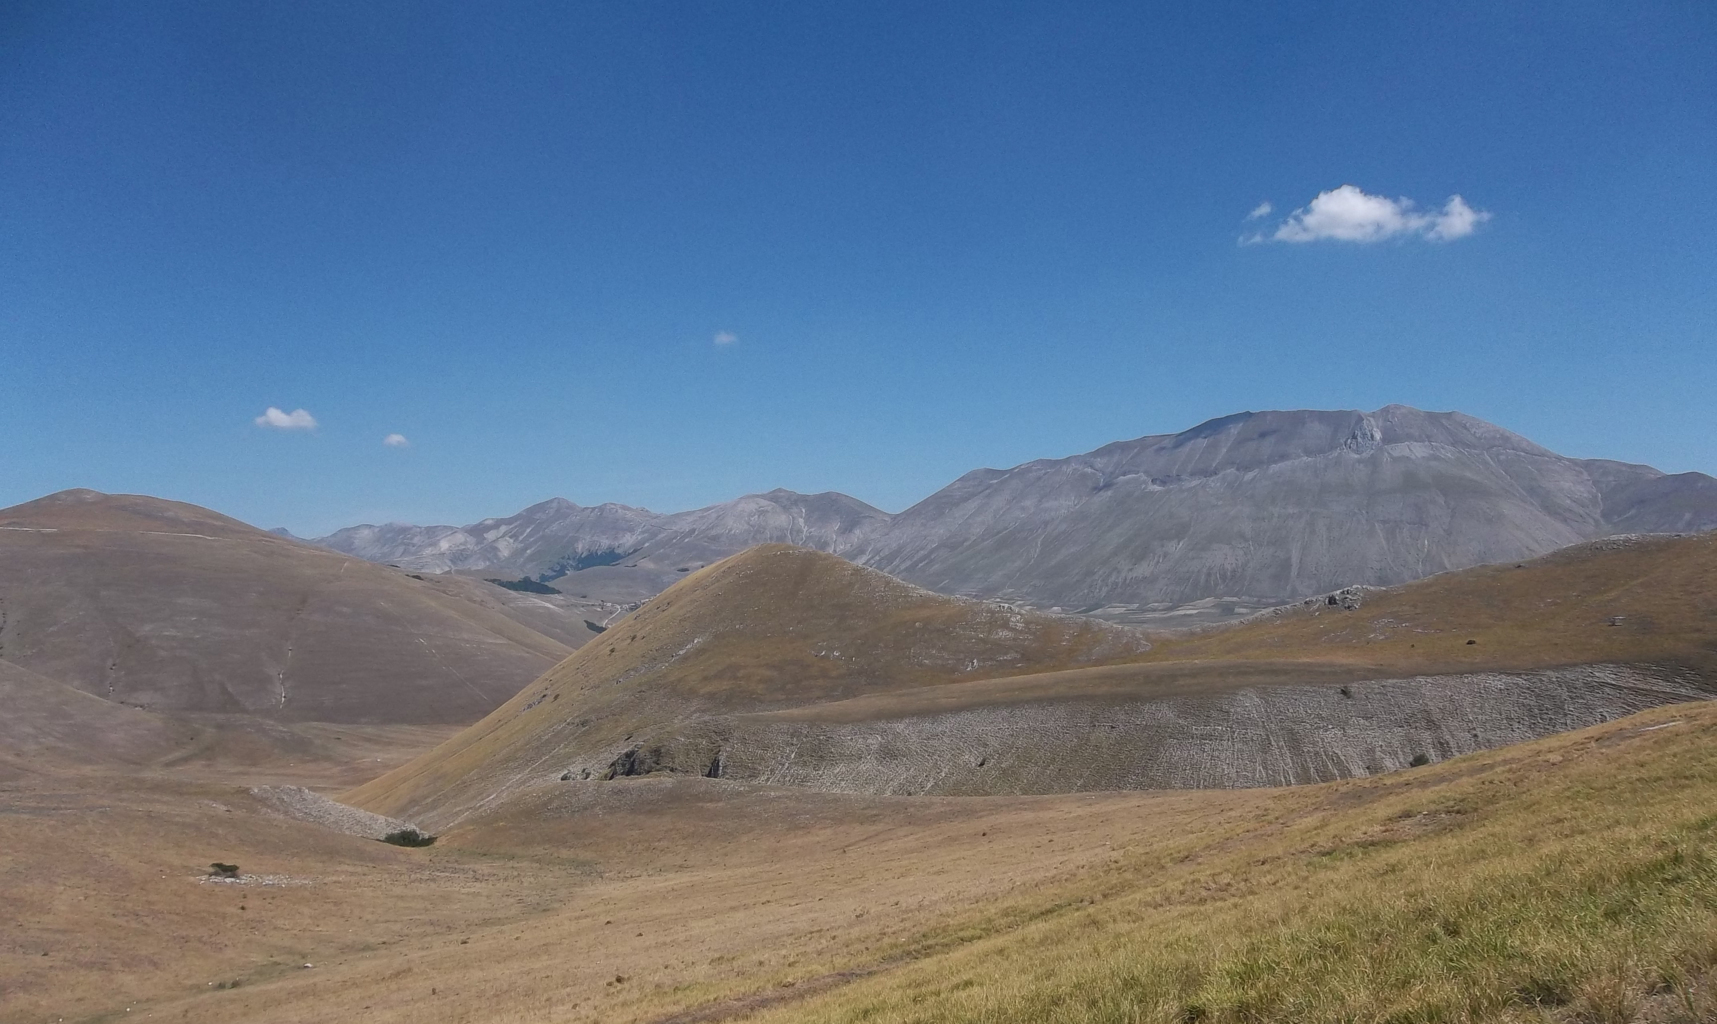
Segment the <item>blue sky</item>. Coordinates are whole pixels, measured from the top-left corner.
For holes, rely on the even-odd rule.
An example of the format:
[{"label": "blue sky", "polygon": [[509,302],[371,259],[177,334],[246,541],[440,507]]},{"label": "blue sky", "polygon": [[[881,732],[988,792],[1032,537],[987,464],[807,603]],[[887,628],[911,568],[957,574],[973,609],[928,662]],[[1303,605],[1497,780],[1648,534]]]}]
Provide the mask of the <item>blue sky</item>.
[{"label": "blue sky", "polygon": [[[1249,408],[1373,408],[1392,402],[1478,414],[1565,453],[1717,473],[1717,8],[1709,3],[1225,4],[614,3],[610,4],[31,4],[0,11],[0,506],[69,486],[162,494],[310,535],[358,521],[470,522],[555,495],[679,510],[777,486],[843,490],[895,511],[972,468],[1071,453]],[[309,414],[315,428],[258,425],[268,409]]]}]

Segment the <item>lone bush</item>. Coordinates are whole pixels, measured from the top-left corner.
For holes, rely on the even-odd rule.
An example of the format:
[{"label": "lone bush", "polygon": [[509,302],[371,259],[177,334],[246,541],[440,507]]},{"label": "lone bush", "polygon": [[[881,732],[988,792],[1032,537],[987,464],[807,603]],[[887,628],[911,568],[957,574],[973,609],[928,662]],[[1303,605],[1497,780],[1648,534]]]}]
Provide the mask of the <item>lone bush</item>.
[{"label": "lone bush", "polygon": [[433,835],[422,833],[414,828],[406,828],[387,833],[382,838],[383,842],[393,845],[405,847],[425,847],[433,844],[437,837]]},{"label": "lone bush", "polygon": [[213,862],[210,866],[210,873],[211,877],[234,878],[239,877],[239,865],[219,862]]},{"label": "lone bush", "polygon": [[1430,757],[1424,753],[1420,753],[1413,756],[1409,763],[1409,767],[1419,767],[1424,766],[1430,763]]}]

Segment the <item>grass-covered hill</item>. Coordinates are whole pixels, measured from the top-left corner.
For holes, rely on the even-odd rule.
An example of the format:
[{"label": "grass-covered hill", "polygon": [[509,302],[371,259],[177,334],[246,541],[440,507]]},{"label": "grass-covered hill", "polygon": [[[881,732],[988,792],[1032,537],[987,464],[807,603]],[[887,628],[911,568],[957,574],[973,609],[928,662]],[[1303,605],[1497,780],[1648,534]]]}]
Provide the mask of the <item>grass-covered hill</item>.
[{"label": "grass-covered hill", "polygon": [[533,784],[580,764],[599,772],[646,733],[665,725],[742,712],[762,713],[961,680],[1023,674],[1115,660],[1149,648],[1141,633],[1091,620],[1038,614],[933,594],[831,555],[786,545],[762,545],[693,574],[608,630],[480,722],[428,754],[352,794],[360,804],[421,815],[469,806],[522,783]]},{"label": "grass-covered hill", "polygon": [[429,754],[354,793],[352,798],[383,813],[447,822],[500,797],[537,786],[663,772],[853,792],[979,794],[1280,785],[1370,775],[1595,724],[1657,705],[1701,698],[1717,690],[1713,667],[1717,609],[1706,581],[1717,575],[1717,539],[1697,537],[1610,539],[1517,565],[1479,567],[1387,590],[1338,595],[1231,628],[1158,638],[1148,651],[1137,635],[1077,618],[1039,616],[929,594],[829,556],[783,546],[758,548],[694,575],[629,617],[480,723]]}]

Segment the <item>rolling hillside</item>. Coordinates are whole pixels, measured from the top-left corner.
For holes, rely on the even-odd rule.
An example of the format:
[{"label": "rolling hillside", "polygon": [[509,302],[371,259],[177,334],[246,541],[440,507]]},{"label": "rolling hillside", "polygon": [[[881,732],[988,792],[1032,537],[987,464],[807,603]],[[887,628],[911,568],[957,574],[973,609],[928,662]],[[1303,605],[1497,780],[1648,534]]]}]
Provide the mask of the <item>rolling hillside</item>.
[{"label": "rolling hillside", "polygon": [[[692,575],[620,622],[476,725],[405,768],[364,787],[355,798],[367,807],[430,811],[484,801],[520,782],[533,784],[572,771],[598,775],[634,747],[630,771],[648,771],[653,749],[643,743],[665,725],[745,712],[767,712],[962,679],[993,677],[1096,663],[1138,653],[1148,646],[1141,634],[1095,621],[1036,614],[936,595],[826,554],[784,545],[757,547]],[[697,766],[697,773],[721,773],[714,751]]]},{"label": "rolling hillside", "polygon": [[1227,629],[1161,637],[1153,650],[1087,620],[1035,616],[935,597],[833,558],[791,548],[759,548],[713,567],[670,590],[465,733],[352,795],[370,809],[443,824],[510,792],[662,772],[865,793],[1036,793],[1135,788],[1270,786],[1370,775],[1608,721],[1643,709],[1717,694],[1717,537],[1612,539],[1521,564],[1475,568],[1384,591],[1350,591]]},{"label": "rolling hillside", "polygon": [[486,583],[424,579],[268,533],[199,507],[147,497],[70,490],[0,511],[0,661],[114,703],[167,715],[234,714],[287,722],[454,724],[476,720],[571,651],[571,646],[521,623]]}]

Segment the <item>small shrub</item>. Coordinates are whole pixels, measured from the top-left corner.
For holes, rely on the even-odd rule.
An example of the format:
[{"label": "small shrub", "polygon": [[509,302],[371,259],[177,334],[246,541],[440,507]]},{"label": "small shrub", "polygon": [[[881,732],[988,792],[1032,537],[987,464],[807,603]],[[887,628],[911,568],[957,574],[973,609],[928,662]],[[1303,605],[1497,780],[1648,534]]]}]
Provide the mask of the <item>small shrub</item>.
[{"label": "small shrub", "polygon": [[240,865],[214,862],[210,866],[210,873],[211,877],[234,878],[239,877]]},{"label": "small shrub", "polygon": [[1423,753],[1413,755],[1409,763],[1409,767],[1420,767],[1430,764],[1430,757]]},{"label": "small shrub", "polygon": [[414,828],[406,828],[387,833],[381,841],[393,845],[405,847],[424,847],[432,845],[436,840],[436,836],[423,833]]}]

